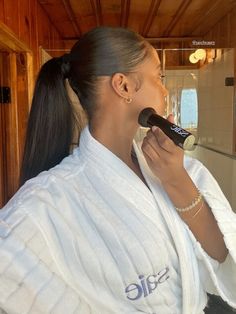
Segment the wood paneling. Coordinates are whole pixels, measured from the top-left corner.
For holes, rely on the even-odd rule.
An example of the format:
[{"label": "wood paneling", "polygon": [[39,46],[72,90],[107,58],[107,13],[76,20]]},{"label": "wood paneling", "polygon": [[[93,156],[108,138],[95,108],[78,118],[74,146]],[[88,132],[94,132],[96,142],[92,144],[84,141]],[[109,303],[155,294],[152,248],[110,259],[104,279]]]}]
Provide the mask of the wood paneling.
[{"label": "wood paneling", "polygon": [[[1,206],[12,196],[17,189],[18,185],[19,169],[19,155],[18,148],[19,142],[17,120],[17,108],[16,97],[17,93],[15,88],[17,81],[16,70],[15,53],[10,53],[2,52],[1,55],[3,63],[0,69],[2,77],[1,83],[6,86],[10,87],[11,93],[11,102],[6,104],[0,104],[1,108],[1,140],[2,144],[1,153],[1,163],[3,167],[1,175],[1,184],[0,188],[2,196],[2,202]],[[10,79],[13,77],[15,79]]]},{"label": "wood paneling", "polygon": [[[6,189],[6,180],[7,166],[6,145],[7,138],[6,137],[6,131],[7,127],[6,122],[7,124],[6,117],[6,112],[8,108],[9,104],[0,104],[0,208],[5,202],[7,198],[6,196],[7,192]],[[8,66],[8,53],[4,52],[0,52],[0,85],[3,86],[7,86],[8,84],[9,67]]]},{"label": "wood paneling", "polygon": [[131,0],[130,5],[130,13],[128,19],[128,27],[141,34],[142,34],[144,28],[146,23],[146,17],[147,17],[151,6],[153,1],[151,0],[144,1],[140,2],[139,0]]},{"label": "wood paneling", "polygon": [[[166,37],[171,35],[169,34],[173,34],[173,30],[174,30],[176,26],[182,24],[183,18],[185,15],[187,10],[192,2],[192,0],[182,0],[171,21],[162,34]],[[186,29],[184,28],[182,29],[184,30],[183,35],[187,34],[186,33]],[[177,34],[178,36],[183,33],[178,32]]]},{"label": "wood paneling", "polygon": [[214,27],[212,28],[205,34],[204,39],[207,40],[211,40],[215,41],[215,45],[216,47],[227,48],[232,48],[236,47],[236,7],[233,8],[233,9],[214,25]]},{"label": "wood paneling", "polygon": [[179,8],[183,5],[183,0],[176,0],[173,4],[173,1],[169,0],[165,0],[167,1],[162,1],[160,5],[157,13],[154,19],[149,31],[147,35],[147,37],[168,37],[164,34],[172,24],[176,20]]},{"label": "wood paneling", "polygon": [[40,62],[40,58],[39,51],[38,46],[39,48],[38,37],[38,16],[37,11],[38,5],[36,1],[35,0],[33,1],[29,1],[30,5],[30,40],[29,45],[33,53],[33,64],[35,71],[35,77],[36,75],[38,67],[39,69]]},{"label": "wood paneling", "polygon": [[[4,182],[5,176],[5,169],[6,169],[4,165],[4,150],[3,150],[5,146],[4,143],[4,132],[4,117],[2,111],[2,107],[0,103],[0,208],[2,207],[5,202],[5,186]],[[1,52],[0,54],[0,67],[1,65]]]},{"label": "wood paneling", "polygon": [[127,27],[128,23],[128,21],[130,13],[130,0],[121,0],[120,18],[120,26],[123,27]]},{"label": "wood paneling", "polygon": [[3,1],[0,1],[0,20],[4,20],[4,5]]},{"label": "wood paneling", "polygon": [[[203,34],[204,35],[210,30],[227,14],[235,7],[235,1],[228,1],[214,0],[210,0],[212,1],[207,1],[207,5],[201,13],[197,22],[196,25],[193,25],[193,29],[191,33],[191,35]],[[218,13],[220,12],[221,14]]]},{"label": "wood paneling", "polygon": [[[44,14],[44,16],[46,11],[47,15],[51,17],[51,24],[53,23],[56,28],[59,29],[60,27],[60,34],[64,37],[68,36],[69,37],[76,37],[78,36],[77,32],[75,32],[72,22],[68,15],[64,5],[62,1],[54,1],[48,0],[50,1],[44,0],[40,0],[37,2],[41,3],[45,11],[43,14]],[[41,10],[40,12],[40,16],[42,14]],[[42,24],[41,27],[43,27]],[[55,13],[56,10],[56,15]],[[40,22],[39,25],[41,24]]]},{"label": "wood paneling", "polygon": [[26,51],[30,51],[30,50],[29,46],[24,43],[25,42],[20,41],[17,35],[3,23],[0,20],[0,45],[2,48],[3,49],[9,49],[13,51],[19,51],[23,50]]},{"label": "wood paneling", "polygon": [[30,43],[31,28],[30,9],[30,2],[27,0],[20,0],[19,7],[19,37],[23,42]]},{"label": "wood paneling", "polygon": [[[37,0],[0,0],[0,21],[4,23],[12,32],[13,36],[17,40],[29,50],[33,51],[34,69],[35,73],[37,73],[40,64],[39,59],[39,45],[46,49],[58,48],[63,49],[64,47],[64,43],[61,35],[53,24],[48,16],[48,12],[45,11]],[[71,22],[68,20],[68,29],[66,27],[68,16],[65,10],[63,3],[61,3],[61,7],[57,6],[63,13],[64,19],[59,19],[58,23],[63,25],[62,29],[67,30],[71,29]],[[52,6],[50,1],[47,2],[50,9]],[[74,32],[71,36],[77,36]],[[2,28],[2,24],[0,28]]]},{"label": "wood paneling", "polygon": [[18,37],[19,39],[19,21],[20,17],[19,8],[19,1],[17,0],[2,0],[4,4],[3,3],[4,9],[4,17],[3,21]]},{"label": "wood paneling", "polygon": [[165,36],[175,37],[176,36],[204,36],[206,32],[210,30],[223,16],[228,13],[234,4],[234,3],[229,1],[213,0],[199,0],[191,1],[193,0],[185,1],[182,0],[178,8],[173,16],[171,23],[169,24],[164,32]]},{"label": "wood paneling", "polygon": [[47,20],[43,23],[38,23],[43,19],[44,15],[44,12],[41,6],[38,6],[37,12],[38,26],[38,45],[41,46],[45,47],[50,48],[51,34],[50,28],[51,28],[50,22],[46,19]]},{"label": "wood paneling", "polygon": [[103,21],[103,17],[102,13],[101,4],[100,0],[90,0],[91,5],[92,7],[93,13],[95,17],[96,22],[96,26],[102,26],[104,24]]},{"label": "wood paneling", "polygon": [[77,22],[76,15],[75,15],[73,10],[72,8],[69,0],[62,0],[63,5],[66,12],[68,16],[73,28],[76,35],[76,36],[80,37],[82,33],[81,34],[81,30],[79,24]]},{"label": "wood paneling", "polygon": [[147,37],[148,34],[153,23],[153,21],[155,17],[156,16],[160,6],[161,2],[161,0],[152,0],[152,1],[149,7],[149,10],[143,25],[142,35],[145,37]]},{"label": "wood paneling", "polygon": [[[18,132],[18,139],[19,137],[21,143],[24,143],[26,129],[27,125],[28,113],[29,109],[27,105],[29,100],[28,99],[28,90],[24,86],[28,86],[27,65],[27,57],[25,53],[17,53],[16,56],[16,60],[17,82],[16,86],[17,90],[17,118],[18,124],[17,122]],[[23,145],[19,145],[19,160],[21,164],[21,162],[23,151]]]},{"label": "wood paneling", "polygon": [[71,7],[76,17],[77,23],[80,27],[80,29],[82,33],[86,32],[90,29],[94,28],[97,25],[94,10],[93,12],[92,3],[94,3],[90,0],[81,0],[79,1],[75,0],[71,0],[70,3],[71,3]]},{"label": "wood paneling", "polygon": [[[78,39],[80,35],[99,25],[116,26],[128,27],[138,32],[147,38],[156,38],[161,40],[168,37],[170,42],[174,40],[176,47],[191,47],[191,38],[197,39],[201,39],[226,15],[233,11],[236,5],[236,0],[174,0],[144,0],[146,1],[137,0],[39,0],[49,16],[51,20],[61,34],[64,40]],[[220,26],[221,40],[226,42],[229,32],[224,37]],[[162,40],[162,49],[167,45]],[[234,11],[234,20],[236,15]],[[189,42],[185,40],[189,38]]]},{"label": "wood paneling", "polygon": [[[121,14],[123,13],[123,23],[127,26],[128,22],[130,4],[130,0],[126,1],[114,0],[112,1],[107,0],[103,1],[99,1],[101,2],[100,18],[103,26],[105,20],[107,24],[111,26],[120,26],[121,20]],[[123,12],[122,12],[121,13],[121,8],[123,8]]]},{"label": "wood paneling", "polygon": [[20,169],[20,165],[23,151],[26,127],[34,82],[33,77],[37,75],[38,70],[41,63],[39,51],[40,51],[40,46],[52,50],[56,48],[63,49],[64,43],[61,36],[58,31],[51,22],[41,5],[35,0],[0,0],[0,9],[2,9],[0,15],[0,48],[1,59],[3,55],[5,60],[0,62],[5,66],[0,67],[0,78],[5,81],[0,82],[11,88],[11,104],[0,104],[0,122],[1,120],[0,132],[0,207],[15,193],[18,187],[18,182]]},{"label": "wood paneling", "polygon": [[[18,187],[19,173],[20,169],[19,158],[19,146],[23,144],[21,138],[19,138],[18,129],[17,109],[21,110],[23,108],[18,108],[17,97],[17,81],[18,83],[17,72],[16,57],[17,53],[9,53],[8,62],[9,66],[8,85],[11,89],[11,102],[7,108],[5,117],[6,121],[6,150],[7,166],[6,170],[7,170],[5,182],[6,182],[6,195],[7,201],[15,193]],[[28,101],[25,105],[28,106]]]}]

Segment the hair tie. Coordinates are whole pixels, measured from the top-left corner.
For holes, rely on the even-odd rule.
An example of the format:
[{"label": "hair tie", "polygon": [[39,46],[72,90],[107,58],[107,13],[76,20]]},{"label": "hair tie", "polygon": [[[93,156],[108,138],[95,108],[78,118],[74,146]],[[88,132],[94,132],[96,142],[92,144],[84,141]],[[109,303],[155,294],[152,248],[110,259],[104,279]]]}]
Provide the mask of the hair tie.
[{"label": "hair tie", "polygon": [[67,63],[71,61],[70,54],[71,53],[65,53],[65,54],[61,56],[62,62],[63,63]]},{"label": "hair tie", "polygon": [[65,54],[60,57],[61,63],[61,69],[64,80],[65,79],[69,77],[71,65],[70,67],[70,55],[71,54],[67,53]]}]

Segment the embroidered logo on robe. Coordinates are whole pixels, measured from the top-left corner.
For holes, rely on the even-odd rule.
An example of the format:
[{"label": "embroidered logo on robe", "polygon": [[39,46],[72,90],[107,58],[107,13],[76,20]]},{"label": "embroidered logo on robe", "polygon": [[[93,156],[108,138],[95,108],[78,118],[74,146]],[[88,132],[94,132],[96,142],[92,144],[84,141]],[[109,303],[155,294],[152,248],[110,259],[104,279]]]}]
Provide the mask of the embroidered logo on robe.
[{"label": "embroidered logo on robe", "polygon": [[156,289],[158,285],[164,283],[169,277],[168,272],[169,274],[169,268],[167,267],[160,271],[156,274],[152,274],[147,276],[141,275],[138,276],[139,280],[137,283],[132,283],[128,285],[125,289],[125,292],[128,299],[134,301],[139,299],[142,297],[146,297],[152,293]]}]

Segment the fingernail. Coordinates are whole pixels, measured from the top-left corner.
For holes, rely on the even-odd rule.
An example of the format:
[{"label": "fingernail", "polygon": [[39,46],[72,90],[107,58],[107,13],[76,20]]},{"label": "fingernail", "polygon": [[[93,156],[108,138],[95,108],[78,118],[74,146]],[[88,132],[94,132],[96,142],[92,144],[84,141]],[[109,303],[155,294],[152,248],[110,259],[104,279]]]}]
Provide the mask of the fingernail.
[{"label": "fingernail", "polygon": [[157,128],[157,126],[152,126],[152,133],[153,131],[154,133]]}]

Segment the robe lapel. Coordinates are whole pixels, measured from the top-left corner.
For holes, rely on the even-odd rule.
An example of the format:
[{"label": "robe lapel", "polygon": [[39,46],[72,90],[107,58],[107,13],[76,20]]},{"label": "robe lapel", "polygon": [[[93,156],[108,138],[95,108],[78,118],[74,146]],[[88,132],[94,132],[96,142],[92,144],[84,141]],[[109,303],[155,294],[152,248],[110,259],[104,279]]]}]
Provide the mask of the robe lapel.
[{"label": "robe lapel", "polygon": [[83,135],[80,142],[80,155],[83,160],[86,160],[87,167],[86,172],[90,171],[90,175],[101,179],[110,189],[114,189],[119,194],[121,198],[123,197],[143,214],[153,221],[156,210],[156,205],[155,200],[151,191],[135,173],[121,160],[104,146],[94,139],[90,134],[88,128],[83,130]]},{"label": "robe lapel", "polygon": [[188,243],[191,243],[188,238],[188,236],[183,222],[177,213],[173,205],[168,196],[163,188],[159,179],[155,177],[148,166],[140,147],[134,142],[134,147],[139,163],[143,175],[151,190],[157,205],[168,228],[170,232],[175,246],[177,251],[179,260],[181,275],[182,283],[183,305],[183,314],[195,313],[194,308],[196,307],[198,291],[199,283],[199,275],[197,270],[198,268],[197,263],[192,247],[190,247]]}]

